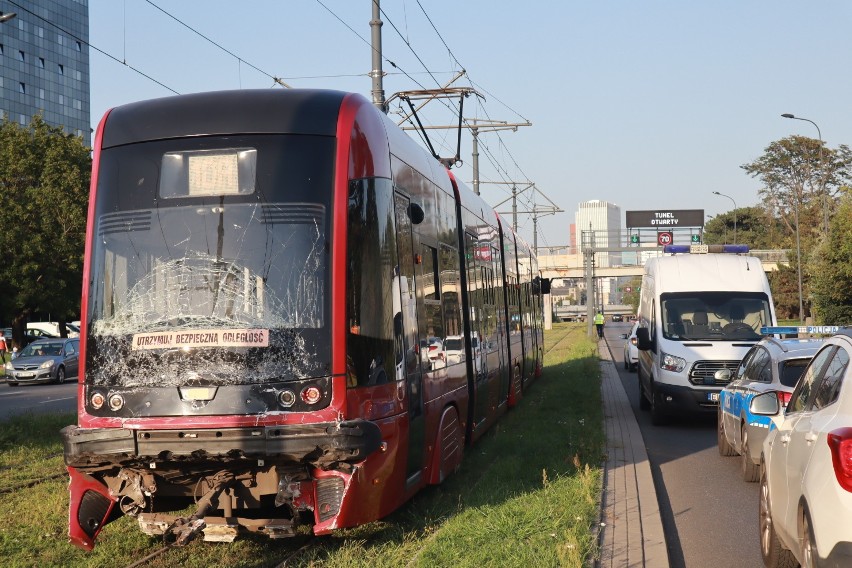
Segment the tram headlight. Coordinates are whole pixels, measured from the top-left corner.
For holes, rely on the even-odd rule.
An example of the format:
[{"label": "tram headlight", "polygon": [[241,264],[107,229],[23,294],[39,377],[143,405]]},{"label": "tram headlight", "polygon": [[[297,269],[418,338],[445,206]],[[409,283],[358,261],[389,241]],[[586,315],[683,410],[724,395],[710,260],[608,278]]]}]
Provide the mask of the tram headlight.
[{"label": "tram headlight", "polygon": [[99,392],[94,392],[90,399],[90,403],[93,408],[97,410],[101,408],[105,402],[105,398],[103,394]]},{"label": "tram headlight", "polygon": [[321,390],[315,386],[308,386],[303,389],[300,394],[303,401],[308,404],[315,404],[321,400],[322,394]]},{"label": "tram headlight", "polygon": [[292,407],[296,401],[296,397],[295,393],[291,390],[282,390],[278,395],[278,400],[280,405],[286,408]]},{"label": "tram headlight", "polygon": [[120,394],[114,394],[109,397],[109,406],[112,411],[118,411],[123,407],[125,402],[123,398]]}]

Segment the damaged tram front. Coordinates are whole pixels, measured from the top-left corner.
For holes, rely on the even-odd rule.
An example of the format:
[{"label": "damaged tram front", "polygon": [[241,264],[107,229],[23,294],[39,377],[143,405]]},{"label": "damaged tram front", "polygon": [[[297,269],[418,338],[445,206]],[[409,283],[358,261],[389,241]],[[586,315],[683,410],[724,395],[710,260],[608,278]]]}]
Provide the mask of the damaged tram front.
[{"label": "damaged tram front", "polygon": [[[70,473],[70,540],[88,550],[104,525],[121,514],[135,516],[144,531],[182,544],[203,530],[205,539],[231,541],[241,528],[277,537],[290,536],[302,516],[319,531],[334,526],[356,465],[381,447],[381,434],[375,423],[360,417],[346,419],[346,373],[333,371],[332,293],[343,289],[333,285],[332,250],[338,118],[344,95],[337,93],[238,92],[150,100],[114,109],[101,122],[96,138],[83,297],[85,362],[79,392],[79,424],[63,429],[66,462]],[[172,514],[195,503],[197,509],[184,517]]]}]

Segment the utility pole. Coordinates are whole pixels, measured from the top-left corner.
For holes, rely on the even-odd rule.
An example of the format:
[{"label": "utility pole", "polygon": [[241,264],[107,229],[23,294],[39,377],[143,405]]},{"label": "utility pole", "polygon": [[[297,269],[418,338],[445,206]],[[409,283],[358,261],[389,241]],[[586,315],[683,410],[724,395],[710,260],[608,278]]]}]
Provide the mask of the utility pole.
[{"label": "utility pole", "polygon": [[[555,214],[563,211],[531,182],[508,182],[484,182],[482,183],[508,184],[512,184],[512,196],[494,206],[495,210],[510,199],[512,200],[513,228],[517,233],[517,213],[533,215],[533,222],[534,228],[533,235],[534,239],[533,246],[535,254],[538,255],[537,232],[537,223],[540,212],[546,215]],[[533,207],[531,211],[524,210],[518,211],[516,202],[518,194],[527,190],[532,188],[534,193],[533,202]],[[549,205],[541,206],[535,202],[535,194],[542,195]],[[516,185],[525,183],[529,185],[518,193],[516,186]]]},{"label": "utility pole", "polygon": [[372,103],[382,112],[387,113],[387,108],[385,100],[383,85],[382,52],[382,43],[381,28],[383,24],[381,19],[380,0],[372,0],[372,18],[370,22],[371,31],[372,53],[372,69],[370,73],[372,80]]},{"label": "utility pole", "polygon": [[472,182],[474,194],[480,195],[479,184],[479,164],[478,137],[481,130],[487,132],[505,130],[517,131],[517,128],[523,126],[531,126],[531,122],[519,123],[509,123],[505,121],[483,120],[474,118],[469,120],[469,125],[466,126],[471,130],[472,138],[472,158],[473,180]]}]

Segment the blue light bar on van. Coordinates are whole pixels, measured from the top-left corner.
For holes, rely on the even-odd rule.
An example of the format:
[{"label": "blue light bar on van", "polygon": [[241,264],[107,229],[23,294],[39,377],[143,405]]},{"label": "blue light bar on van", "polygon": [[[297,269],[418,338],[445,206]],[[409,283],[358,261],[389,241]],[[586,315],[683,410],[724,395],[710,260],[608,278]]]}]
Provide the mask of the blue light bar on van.
[{"label": "blue light bar on van", "polygon": [[672,254],[681,253],[701,254],[714,253],[745,254],[749,252],[749,246],[741,244],[711,245],[702,244],[698,245],[666,245],[663,252]]},{"label": "blue light bar on van", "polygon": [[760,329],[761,335],[780,334],[790,335],[805,334],[835,334],[840,330],[840,326],[765,326]]}]

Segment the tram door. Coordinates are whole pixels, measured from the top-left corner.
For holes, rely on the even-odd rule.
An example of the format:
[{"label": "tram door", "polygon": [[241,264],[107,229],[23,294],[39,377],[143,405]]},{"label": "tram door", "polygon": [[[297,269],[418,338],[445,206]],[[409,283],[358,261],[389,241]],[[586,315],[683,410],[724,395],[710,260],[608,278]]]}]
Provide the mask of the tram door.
[{"label": "tram door", "polygon": [[409,428],[407,474],[409,481],[415,482],[414,476],[422,470],[425,450],[425,431],[422,386],[422,373],[420,365],[421,353],[418,335],[415,281],[415,255],[412,234],[412,222],[410,216],[410,200],[405,196],[395,193],[395,215],[397,228],[398,272],[400,296],[400,322],[401,328],[403,356],[401,362],[403,366],[402,373],[406,382],[406,389],[408,397]]}]

